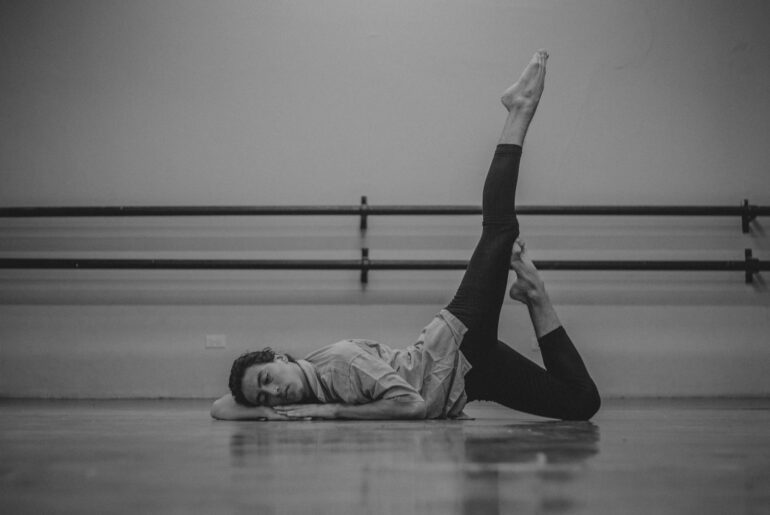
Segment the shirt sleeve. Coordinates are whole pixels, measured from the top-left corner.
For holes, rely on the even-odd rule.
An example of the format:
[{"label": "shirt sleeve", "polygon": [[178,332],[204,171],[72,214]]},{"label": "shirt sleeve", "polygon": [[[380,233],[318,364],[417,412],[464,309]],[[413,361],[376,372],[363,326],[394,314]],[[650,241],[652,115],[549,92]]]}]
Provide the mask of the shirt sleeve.
[{"label": "shirt sleeve", "polygon": [[351,389],[360,392],[363,398],[370,402],[383,399],[388,399],[405,395],[420,396],[419,392],[400,376],[396,372],[389,364],[380,359],[367,353],[363,352],[351,362],[349,379]]}]

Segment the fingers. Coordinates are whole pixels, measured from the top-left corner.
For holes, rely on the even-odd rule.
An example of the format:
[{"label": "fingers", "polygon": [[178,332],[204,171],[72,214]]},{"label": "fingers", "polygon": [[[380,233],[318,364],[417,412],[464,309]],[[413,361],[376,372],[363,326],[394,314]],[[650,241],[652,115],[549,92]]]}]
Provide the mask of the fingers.
[{"label": "fingers", "polygon": [[267,416],[259,419],[261,420],[276,421],[280,421],[293,420],[287,414],[280,411],[276,410],[276,406],[271,408],[266,408],[267,412]]},{"label": "fingers", "polygon": [[302,408],[302,406],[300,405],[278,405],[280,406],[275,406],[274,405],[273,410],[280,413],[285,413],[291,411],[297,410]]},{"label": "fingers", "polygon": [[301,419],[308,420],[312,419],[312,408],[300,405],[283,405],[274,407],[274,409],[278,414],[283,416],[287,419]]}]

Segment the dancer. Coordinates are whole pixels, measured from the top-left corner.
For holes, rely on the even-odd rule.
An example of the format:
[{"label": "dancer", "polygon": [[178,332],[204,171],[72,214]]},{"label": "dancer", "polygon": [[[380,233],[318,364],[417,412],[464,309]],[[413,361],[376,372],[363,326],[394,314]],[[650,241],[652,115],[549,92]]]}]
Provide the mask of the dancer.
[{"label": "dancer", "polygon": [[[517,82],[503,93],[501,101],[509,112],[484,185],[482,233],[454,299],[424,328],[417,342],[405,349],[394,349],[370,340],[346,340],[321,348],[301,360],[266,349],[241,355],[233,364],[229,381],[230,393],[215,402],[210,413],[214,418],[232,420],[287,420],[313,418],[385,419],[459,418],[467,401],[490,400],[516,410],[545,417],[568,420],[589,420],[601,406],[598,391],[582,360],[558,318],[539,273],[528,256],[524,242],[520,240],[514,200],[523,143],[543,91],[548,53],[542,49],[535,53]],[[498,324],[510,267],[517,277],[509,292],[510,297],[524,304],[528,309],[545,365],[544,369],[497,339]]]}]

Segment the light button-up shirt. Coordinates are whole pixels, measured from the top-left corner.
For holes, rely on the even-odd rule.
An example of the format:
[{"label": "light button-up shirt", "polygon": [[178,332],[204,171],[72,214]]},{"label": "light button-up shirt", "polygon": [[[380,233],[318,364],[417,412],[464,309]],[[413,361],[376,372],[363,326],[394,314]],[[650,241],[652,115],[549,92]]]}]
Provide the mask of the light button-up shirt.
[{"label": "light button-up shirt", "polygon": [[455,418],[463,416],[462,411],[467,400],[464,379],[471,366],[459,349],[463,336],[467,330],[463,323],[448,311],[443,308],[422,331],[417,341],[404,349],[394,349],[372,340],[358,339],[343,340],[314,351],[298,363],[307,377],[311,389],[321,403],[363,404],[382,399],[417,393],[426,401],[426,418]]}]

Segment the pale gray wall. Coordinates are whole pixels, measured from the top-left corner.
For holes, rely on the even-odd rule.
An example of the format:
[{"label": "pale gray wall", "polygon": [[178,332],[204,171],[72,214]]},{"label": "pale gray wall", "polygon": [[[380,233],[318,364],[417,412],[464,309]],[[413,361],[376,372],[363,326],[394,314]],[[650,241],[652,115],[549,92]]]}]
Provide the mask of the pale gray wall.
[{"label": "pale gray wall", "polygon": [[[365,2],[360,0],[247,2],[70,0],[0,2],[0,205],[353,204],[365,193],[372,203],[479,204],[484,176],[505,117],[498,98],[539,46],[551,51],[546,90],[525,146],[518,204],[739,204],[745,197],[759,205],[770,205],[770,31],[770,4],[764,1],[431,1]],[[344,337],[370,337],[395,346],[408,345],[455,291],[460,272],[372,272],[370,286],[363,292],[356,272],[162,272],[0,271],[0,396],[214,396],[224,392],[230,361],[246,349],[268,344],[300,354]],[[769,395],[770,295],[763,285],[744,285],[742,273],[544,272],[545,277],[566,326],[605,395]],[[355,218],[285,219],[0,220],[1,256],[304,258],[356,258],[362,243],[372,247],[372,258],[468,258],[478,235],[477,217],[371,219],[369,234],[360,238]],[[742,259],[744,247],[768,260],[767,219],[758,221],[750,235],[741,235],[739,219],[521,218],[523,234],[536,259]],[[500,337],[539,362],[525,310],[511,303],[504,306]],[[227,334],[227,350],[204,350],[206,334]]]}]

